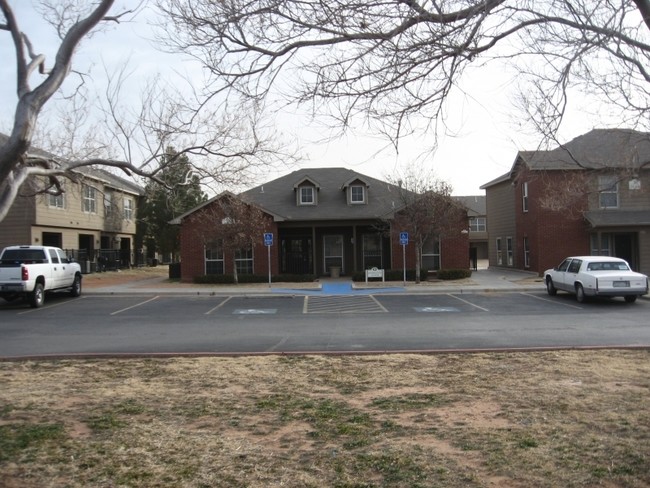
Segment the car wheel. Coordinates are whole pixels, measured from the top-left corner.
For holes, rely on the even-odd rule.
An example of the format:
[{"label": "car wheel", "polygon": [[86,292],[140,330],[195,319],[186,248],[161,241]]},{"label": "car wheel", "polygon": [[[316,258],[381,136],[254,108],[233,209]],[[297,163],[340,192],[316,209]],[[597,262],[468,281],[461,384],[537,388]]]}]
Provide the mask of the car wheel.
[{"label": "car wheel", "polygon": [[32,308],[38,308],[42,306],[44,302],[45,295],[42,283],[37,283],[32,291],[29,296],[29,302]]},{"label": "car wheel", "polygon": [[624,298],[627,303],[633,303],[636,301],[637,297],[636,295],[628,295],[624,297]]},{"label": "car wheel", "polygon": [[584,302],[586,298],[583,287],[581,284],[576,284],[575,287],[576,299],[579,303],[583,303]]},{"label": "car wheel", "polygon": [[79,297],[81,294],[82,285],[81,284],[81,276],[77,274],[74,279],[70,292],[70,296],[75,297]]},{"label": "car wheel", "polygon": [[557,295],[557,290],[553,283],[552,279],[549,275],[546,280],[546,287],[548,295],[553,296]]}]

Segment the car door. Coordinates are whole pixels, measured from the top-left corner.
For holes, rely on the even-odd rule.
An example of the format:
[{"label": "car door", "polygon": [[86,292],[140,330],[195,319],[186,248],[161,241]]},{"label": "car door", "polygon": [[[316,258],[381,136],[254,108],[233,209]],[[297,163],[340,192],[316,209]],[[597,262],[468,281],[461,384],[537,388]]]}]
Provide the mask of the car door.
[{"label": "car door", "polygon": [[556,268],[554,270],[552,278],[553,278],[553,283],[556,289],[567,290],[565,283],[567,270],[571,262],[571,258],[567,258]]},{"label": "car door", "polygon": [[565,290],[570,291],[575,291],[575,284],[582,264],[582,260],[578,259],[572,259],[564,275],[564,282]]},{"label": "car door", "polygon": [[75,269],[68,261],[68,259],[64,252],[60,249],[57,249],[57,253],[59,257],[61,263],[62,271],[60,276],[61,280],[58,286],[67,286],[71,285],[74,279]]},{"label": "car door", "polygon": [[50,282],[45,284],[47,289],[54,289],[60,287],[62,282],[64,278],[64,272],[63,265],[58,254],[56,249],[50,248],[48,251],[50,257],[51,265],[51,275],[49,279]]}]

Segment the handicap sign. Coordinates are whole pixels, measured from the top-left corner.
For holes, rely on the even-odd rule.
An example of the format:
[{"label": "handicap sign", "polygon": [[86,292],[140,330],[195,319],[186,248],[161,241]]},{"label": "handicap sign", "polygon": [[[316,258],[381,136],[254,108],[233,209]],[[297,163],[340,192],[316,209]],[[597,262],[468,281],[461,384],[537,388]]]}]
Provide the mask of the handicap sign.
[{"label": "handicap sign", "polygon": [[400,244],[403,245],[407,245],[408,243],[409,237],[408,232],[400,232]]},{"label": "handicap sign", "polygon": [[267,246],[272,246],[273,242],[273,234],[271,233],[264,233],[264,245]]}]

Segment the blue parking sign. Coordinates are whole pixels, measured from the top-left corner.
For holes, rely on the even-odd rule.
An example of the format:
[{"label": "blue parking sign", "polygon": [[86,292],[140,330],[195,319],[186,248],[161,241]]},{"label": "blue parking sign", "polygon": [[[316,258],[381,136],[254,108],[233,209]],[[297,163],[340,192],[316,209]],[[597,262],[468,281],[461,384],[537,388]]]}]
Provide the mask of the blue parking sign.
[{"label": "blue parking sign", "polygon": [[264,233],[264,245],[267,246],[272,246],[273,242],[273,234],[271,233]]},{"label": "blue parking sign", "polygon": [[408,232],[400,232],[400,244],[403,245],[407,245],[409,240],[409,237]]}]

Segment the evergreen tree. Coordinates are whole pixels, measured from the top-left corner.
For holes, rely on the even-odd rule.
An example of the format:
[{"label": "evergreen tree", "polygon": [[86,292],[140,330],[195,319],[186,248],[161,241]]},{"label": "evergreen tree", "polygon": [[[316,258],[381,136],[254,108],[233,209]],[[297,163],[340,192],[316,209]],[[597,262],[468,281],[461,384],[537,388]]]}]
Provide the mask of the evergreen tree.
[{"label": "evergreen tree", "polygon": [[151,180],[146,186],[144,200],[140,206],[140,229],[149,252],[151,258],[154,250],[166,256],[170,255],[173,261],[177,260],[180,246],[179,237],[179,226],[168,224],[171,220],[206,201],[208,196],[201,190],[199,177],[192,173],[192,165],[186,154],[179,155],[172,147],[168,147],[162,161],[163,169],[159,176],[164,185]]}]

